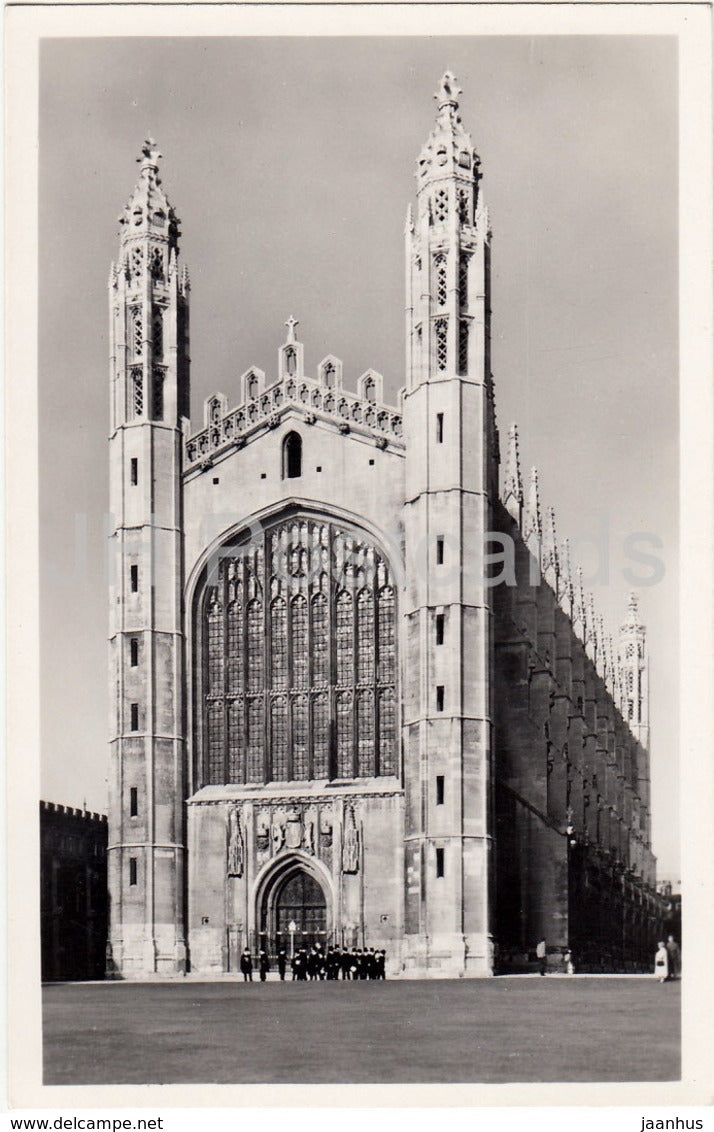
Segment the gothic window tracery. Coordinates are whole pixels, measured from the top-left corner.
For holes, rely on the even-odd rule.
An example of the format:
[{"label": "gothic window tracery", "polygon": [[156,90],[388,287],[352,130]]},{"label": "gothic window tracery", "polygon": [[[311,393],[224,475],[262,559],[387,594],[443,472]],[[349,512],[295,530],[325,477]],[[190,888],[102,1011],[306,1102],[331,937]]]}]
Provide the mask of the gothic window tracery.
[{"label": "gothic window tracery", "polygon": [[143,386],[143,371],[141,367],[133,367],[131,371],[131,388],[132,410],[134,418],[143,416],[144,409]]},{"label": "gothic window tracery", "polygon": [[155,366],[153,372],[153,418],[156,420],[163,420],[164,416],[164,368],[160,366]]},{"label": "gothic window tracery", "polygon": [[136,308],[133,313],[132,338],[133,355],[140,358],[143,354],[143,317],[140,309]]},{"label": "gothic window tracery", "polygon": [[157,311],[154,315],[153,320],[153,352],[155,360],[160,360],[163,356],[163,315],[161,311]]},{"label": "gothic window tracery", "polygon": [[134,245],[131,252],[131,275],[136,279],[141,276],[143,265],[143,248],[139,245]]},{"label": "gothic window tracery", "polygon": [[434,263],[436,275],[436,289],[437,305],[444,306],[447,300],[447,265],[446,256],[442,254],[438,254],[435,258]]},{"label": "gothic window tracery", "polygon": [[447,366],[448,351],[447,338],[448,322],[446,318],[439,318],[435,322],[436,360],[438,370],[442,372],[446,370]]},{"label": "gothic window tracery", "polygon": [[468,322],[462,319],[459,323],[459,373],[464,376],[467,372],[468,366]]},{"label": "gothic window tracery", "polygon": [[437,222],[441,223],[445,221],[448,213],[448,190],[445,188],[439,188],[434,195],[434,216]]},{"label": "gothic window tracery", "polygon": [[163,252],[162,248],[157,246],[152,248],[151,255],[151,275],[156,281],[164,281],[164,265]]},{"label": "gothic window tracery", "polygon": [[468,281],[469,265],[470,255],[462,253],[459,258],[459,301],[462,308],[465,308],[468,304]]},{"label": "gothic window tracery", "polygon": [[265,528],[256,543],[242,545],[220,559],[211,585],[206,588],[200,605],[204,662],[200,669],[202,782],[213,784],[317,779],[397,773],[396,599],[387,564],[373,545],[327,521],[298,517]]}]

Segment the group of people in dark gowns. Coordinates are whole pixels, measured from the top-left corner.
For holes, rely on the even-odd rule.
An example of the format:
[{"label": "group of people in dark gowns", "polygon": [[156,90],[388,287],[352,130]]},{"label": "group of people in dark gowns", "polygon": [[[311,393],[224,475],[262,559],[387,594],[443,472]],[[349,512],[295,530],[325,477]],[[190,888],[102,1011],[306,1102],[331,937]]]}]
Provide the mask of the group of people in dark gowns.
[{"label": "group of people in dark gowns", "polygon": [[[319,942],[309,948],[299,948],[290,959],[284,948],[278,951],[276,963],[280,980],[284,981],[289,969],[292,975],[292,981],[379,980],[385,980],[386,953],[384,949],[330,947],[325,950]],[[253,981],[254,962],[249,949],[245,949],[241,955],[240,966],[244,981]],[[260,949],[257,959],[257,967],[261,981],[266,981],[270,965],[270,959],[265,949]]]}]

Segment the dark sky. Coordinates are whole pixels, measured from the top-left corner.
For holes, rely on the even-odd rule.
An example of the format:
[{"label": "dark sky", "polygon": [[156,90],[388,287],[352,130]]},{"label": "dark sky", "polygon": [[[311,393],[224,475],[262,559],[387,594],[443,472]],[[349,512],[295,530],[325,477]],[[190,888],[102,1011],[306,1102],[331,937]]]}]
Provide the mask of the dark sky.
[{"label": "dark sky", "polygon": [[451,38],[192,38],[44,40],[40,58],[40,469],[43,798],[104,810],[107,750],[106,595],[108,372],[106,280],[119,243],[117,217],[138,176],[135,158],[148,132],[160,143],[163,184],[183,223],[182,253],[192,279],[193,424],[201,426],[203,397],[218,389],[237,402],[237,376],[254,363],[275,378],[286,317],[298,317],[308,371],[330,351],[343,359],[348,389],[369,365],[384,373],[388,397],[404,383],[403,227],[407,204],[414,199],[414,162],[435,118],[434,90],[447,66],[461,81],[461,115],[480,153],[493,231],[493,362],[501,437],[512,420],[519,421],[523,468],[539,465],[542,504],[555,506],[560,536],[584,540],[575,555],[592,578],[598,608],[615,634],[632,584],[623,576],[625,539],[641,531],[661,539],[662,582],[638,586],[651,646],[652,760],[655,847],[663,874],[678,875],[677,475],[678,471],[677,290],[677,42],[664,37],[467,37]]}]

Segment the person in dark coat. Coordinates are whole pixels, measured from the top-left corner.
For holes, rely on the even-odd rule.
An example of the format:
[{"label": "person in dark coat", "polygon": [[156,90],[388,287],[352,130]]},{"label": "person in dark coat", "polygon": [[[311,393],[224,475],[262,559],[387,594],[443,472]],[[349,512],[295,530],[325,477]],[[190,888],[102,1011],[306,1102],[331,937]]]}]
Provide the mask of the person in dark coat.
[{"label": "person in dark coat", "polygon": [[307,981],[308,975],[308,956],[305,949],[301,948],[298,953],[298,981]]},{"label": "person in dark coat", "polygon": [[284,982],[287,962],[287,956],[284,949],[280,949],[277,958],[277,962],[280,980]]},{"label": "person in dark coat", "polygon": [[267,977],[267,973],[269,969],[269,959],[267,954],[264,949],[261,948],[259,955],[259,961],[260,981],[265,982]]},{"label": "person in dark coat", "polygon": [[668,960],[668,971],[667,980],[671,981],[679,977],[680,971],[680,953],[679,948],[672,934],[669,934],[665,947],[667,952]]},{"label": "person in dark coat", "polygon": [[384,949],[380,949],[376,954],[376,973],[375,978],[378,980],[385,980],[386,953]]},{"label": "person in dark coat", "polygon": [[340,963],[343,980],[349,980],[351,977],[350,966],[351,968],[351,961],[349,952],[347,948],[343,948],[340,957]]},{"label": "person in dark coat", "polygon": [[240,963],[240,969],[243,974],[244,981],[252,981],[252,972],[253,968],[251,955],[249,949],[246,948],[241,954]]},{"label": "person in dark coat", "polygon": [[292,980],[295,981],[299,980],[300,974],[300,957],[299,952],[294,954],[291,960]]},{"label": "person in dark coat", "polygon": [[377,958],[374,947],[370,947],[367,957],[367,962],[368,978],[372,981],[377,978]]}]

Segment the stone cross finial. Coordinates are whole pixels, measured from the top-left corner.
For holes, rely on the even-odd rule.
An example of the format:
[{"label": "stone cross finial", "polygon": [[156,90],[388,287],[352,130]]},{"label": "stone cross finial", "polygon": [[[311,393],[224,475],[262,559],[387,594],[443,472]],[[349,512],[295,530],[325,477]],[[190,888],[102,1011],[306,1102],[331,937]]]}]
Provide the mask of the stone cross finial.
[{"label": "stone cross finial", "polygon": [[451,71],[447,70],[442,77],[439,90],[434,96],[437,100],[439,110],[448,105],[458,108],[458,96],[462,91],[457,82],[455,75]]},{"label": "stone cross finial", "polygon": [[144,141],[142,148],[142,156],[136,159],[138,163],[156,165],[159,159],[163,156],[158,150],[157,143],[150,137]]},{"label": "stone cross finial", "polygon": [[291,315],[285,324],[288,328],[288,342],[296,342],[295,327],[299,324],[299,320],[294,319]]}]

